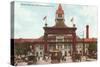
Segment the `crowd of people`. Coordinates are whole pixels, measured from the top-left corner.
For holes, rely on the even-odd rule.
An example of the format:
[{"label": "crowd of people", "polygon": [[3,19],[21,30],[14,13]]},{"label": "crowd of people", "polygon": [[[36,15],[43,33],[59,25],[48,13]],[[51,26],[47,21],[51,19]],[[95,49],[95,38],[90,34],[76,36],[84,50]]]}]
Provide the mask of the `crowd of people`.
[{"label": "crowd of people", "polygon": [[[25,65],[38,64],[45,64],[56,63],[65,62],[69,60],[67,59],[65,58],[69,56],[66,56],[62,56],[61,54],[55,55],[57,54],[53,55],[55,54],[49,55],[51,54],[44,56],[46,55],[42,56],[35,56],[34,54],[26,55],[22,54],[24,55],[15,55],[14,58],[14,62],[15,64],[14,65],[18,66]],[[83,57],[81,53],[76,53],[75,56],[75,61],[77,62],[81,62],[82,58]],[[73,56],[70,56],[72,58],[70,58],[73,62]],[[87,61],[88,55],[85,56],[85,57]],[[95,52],[93,54],[97,54]],[[96,56],[98,55],[94,55]]]},{"label": "crowd of people", "polygon": [[37,56],[36,58],[36,56],[32,56],[20,55],[16,55],[15,58],[15,64],[16,66],[25,65],[38,64],[42,64],[55,63],[60,63],[62,61],[66,61],[66,60],[65,56],[61,57],[58,61],[58,58],[56,57],[47,56],[41,57]]}]

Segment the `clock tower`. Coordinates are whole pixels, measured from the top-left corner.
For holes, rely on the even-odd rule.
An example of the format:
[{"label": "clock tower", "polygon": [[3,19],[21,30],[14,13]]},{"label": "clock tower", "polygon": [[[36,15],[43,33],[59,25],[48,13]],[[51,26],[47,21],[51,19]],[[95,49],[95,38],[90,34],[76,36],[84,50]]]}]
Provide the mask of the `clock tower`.
[{"label": "clock tower", "polygon": [[64,18],[64,12],[62,8],[61,4],[59,4],[58,9],[56,11],[55,19],[56,25],[54,26],[59,27],[66,27],[66,25],[64,23],[65,19]]}]

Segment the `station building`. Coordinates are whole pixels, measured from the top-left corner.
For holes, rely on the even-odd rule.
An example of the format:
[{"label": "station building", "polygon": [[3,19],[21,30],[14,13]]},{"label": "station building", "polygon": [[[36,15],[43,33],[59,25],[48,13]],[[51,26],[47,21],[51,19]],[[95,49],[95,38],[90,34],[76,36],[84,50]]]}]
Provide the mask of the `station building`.
[{"label": "station building", "polygon": [[20,38],[18,39],[14,39],[14,47],[15,55],[20,54],[26,54],[30,55],[34,54],[36,56],[43,56],[47,53],[59,52],[63,55],[61,56],[71,56],[73,53],[78,52],[76,53],[81,53],[82,55],[87,54],[89,53],[88,48],[89,50],[89,44],[90,46],[92,42],[93,43],[97,44],[97,38],[90,38],[89,35],[89,25],[86,25],[86,37],[84,38],[80,38],[76,33],[77,28],[74,23],[72,27],[70,27],[65,24],[64,11],[60,3],[57,10],[56,9],[55,18],[55,25],[51,27],[48,27],[48,24],[46,23],[44,28],[43,26],[44,31],[44,35],[37,39],[26,39]]}]

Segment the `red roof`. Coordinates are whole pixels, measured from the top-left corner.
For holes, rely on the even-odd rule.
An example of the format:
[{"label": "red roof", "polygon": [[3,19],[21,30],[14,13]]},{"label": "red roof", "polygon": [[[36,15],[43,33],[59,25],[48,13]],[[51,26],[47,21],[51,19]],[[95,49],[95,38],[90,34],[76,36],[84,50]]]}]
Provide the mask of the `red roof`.
[{"label": "red roof", "polygon": [[64,14],[64,12],[60,3],[56,12],[56,14]]},{"label": "red roof", "polygon": [[[36,42],[37,43],[42,42],[40,43],[44,42],[43,36],[37,39],[21,39],[23,38],[18,39],[14,39],[15,43],[22,43],[26,42],[35,43]],[[97,39],[95,38],[85,38],[83,39],[82,37],[82,39],[78,37],[77,38],[77,42],[84,42],[82,41],[87,42],[97,42]],[[53,37],[49,37],[49,40],[54,40],[56,38],[52,36]],[[70,38],[69,36],[68,38]],[[66,36],[65,37],[66,39]]]},{"label": "red roof", "polygon": [[35,40],[33,39],[26,39],[21,38],[17,39],[14,39],[15,44],[16,43],[20,43],[29,42],[33,42]]},{"label": "red roof", "polygon": [[42,35],[40,38],[36,39],[34,39],[34,42],[43,42],[44,40]]},{"label": "red roof", "polygon": [[19,43],[30,42],[30,43],[37,42],[43,42],[44,40],[43,41],[43,36],[37,39],[31,39],[27,38],[29,39],[24,38],[14,39],[15,43]]},{"label": "red roof", "polygon": [[84,38],[84,40],[82,39],[84,42],[97,42],[97,38]]}]

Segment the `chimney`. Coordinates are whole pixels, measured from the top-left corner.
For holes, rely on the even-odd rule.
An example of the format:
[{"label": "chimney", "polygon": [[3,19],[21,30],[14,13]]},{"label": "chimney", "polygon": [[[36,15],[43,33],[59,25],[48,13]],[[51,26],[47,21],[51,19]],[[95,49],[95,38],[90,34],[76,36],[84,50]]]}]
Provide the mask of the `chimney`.
[{"label": "chimney", "polygon": [[86,38],[89,38],[89,25],[86,25]]}]

